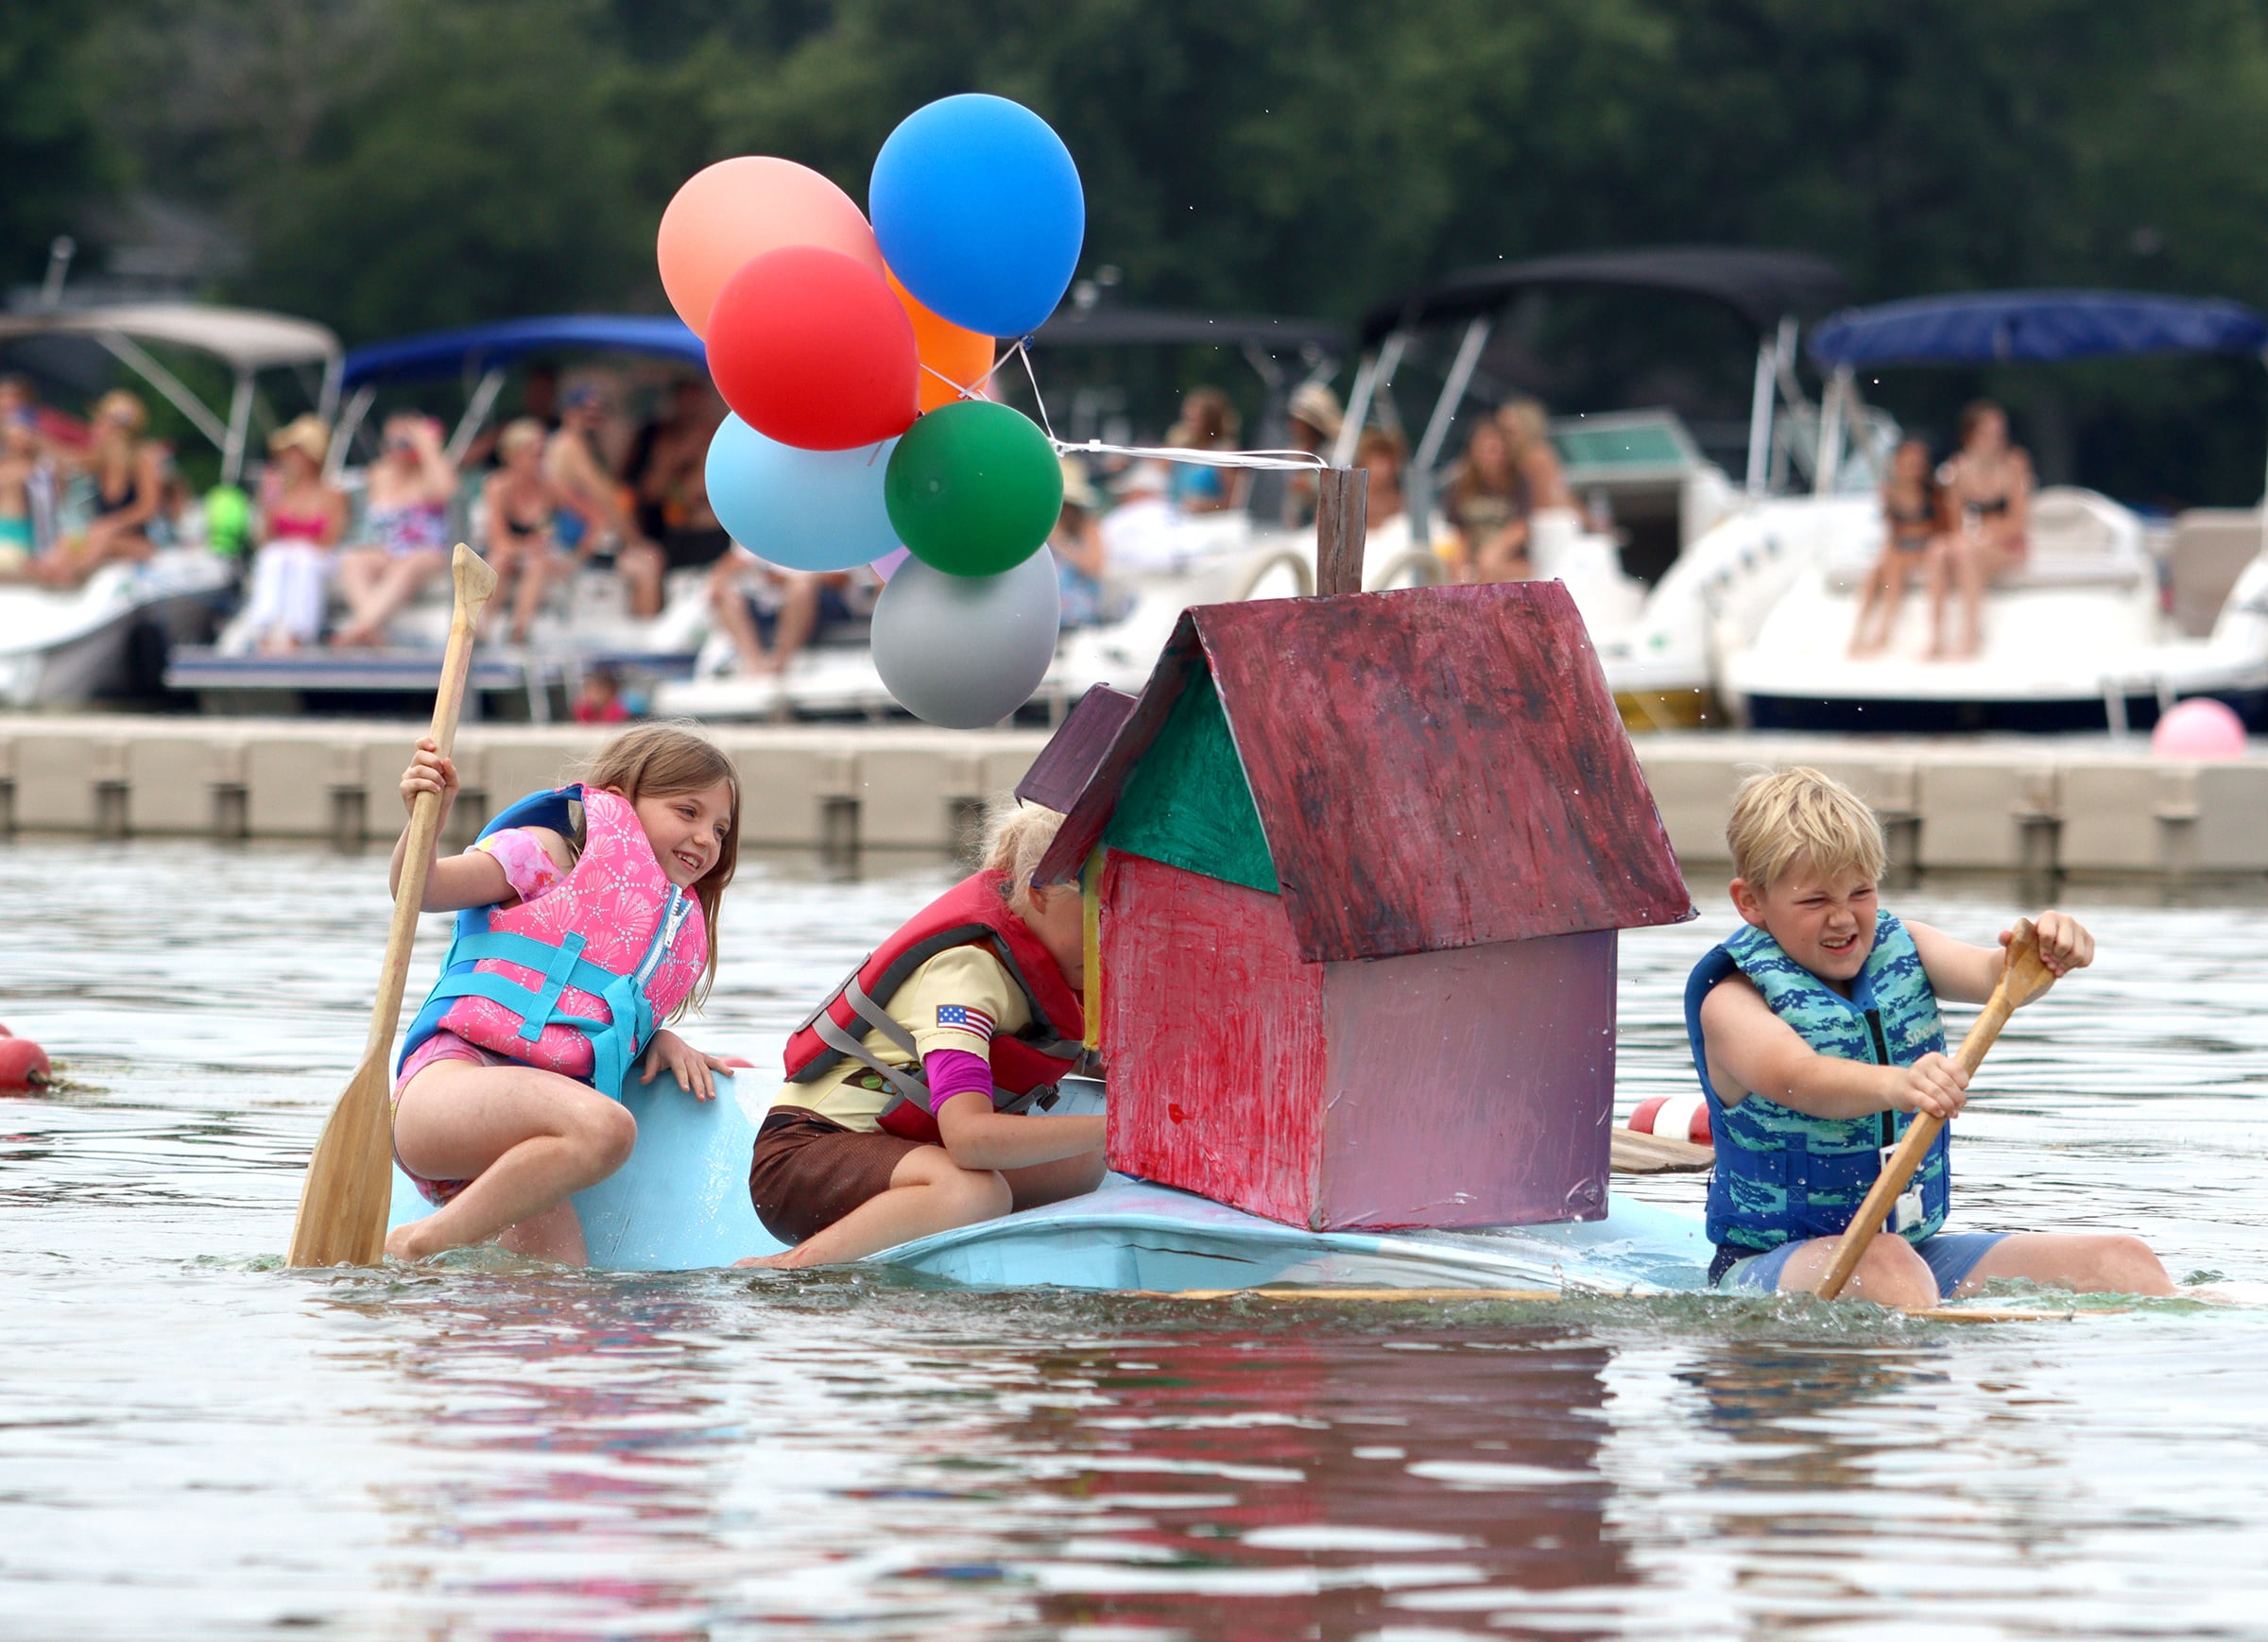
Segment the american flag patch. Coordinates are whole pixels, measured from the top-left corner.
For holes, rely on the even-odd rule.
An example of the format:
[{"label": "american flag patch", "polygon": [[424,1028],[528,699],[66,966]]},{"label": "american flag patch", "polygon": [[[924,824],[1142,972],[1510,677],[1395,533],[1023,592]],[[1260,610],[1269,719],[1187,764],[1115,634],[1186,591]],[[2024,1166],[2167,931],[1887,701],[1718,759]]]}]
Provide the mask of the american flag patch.
[{"label": "american flag patch", "polygon": [[980,1008],[964,1005],[938,1005],[936,1012],[936,1022],[938,1027],[957,1029],[987,1039],[995,1034],[995,1024],[991,1017]]}]

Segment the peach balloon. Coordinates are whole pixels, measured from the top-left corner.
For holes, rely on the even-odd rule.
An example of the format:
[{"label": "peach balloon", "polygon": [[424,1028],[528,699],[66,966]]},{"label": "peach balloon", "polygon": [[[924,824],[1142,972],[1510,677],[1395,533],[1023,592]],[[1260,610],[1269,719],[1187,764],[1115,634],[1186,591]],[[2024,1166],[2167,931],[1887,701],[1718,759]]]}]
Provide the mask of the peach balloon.
[{"label": "peach balloon", "polygon": [[840,252],[870,266],[877,273],[887,273],[871,230],[856,203],[829,179],[805,166],[779,158],[743,156],[713,162],[686,180],[664,211],[658,236],[658,262],[664,289],[677,313],[696,334],[706,337],[710,312],[722,286],[746,264],[770,250],[805,244]]},{"label": "peach balloon", "polygon": [[924,413],[956,402],[962,397],[955,385],[974,391],[993,367],[995,352],[994,338],[964,329],[941,318],[912,296],[896,276],[885,269],[890,287],[905,309],[914,328],[920,364],[919,409]]},{"label": "peach balloon", "polygon": [[2160,718],[2152,734],[2152,751],[2156,756],[2210,761],[2242,758],[2247,750],[2246,729],[2241,717],[2224,703],[2210,698],[2200,697],[2179,702]]}]

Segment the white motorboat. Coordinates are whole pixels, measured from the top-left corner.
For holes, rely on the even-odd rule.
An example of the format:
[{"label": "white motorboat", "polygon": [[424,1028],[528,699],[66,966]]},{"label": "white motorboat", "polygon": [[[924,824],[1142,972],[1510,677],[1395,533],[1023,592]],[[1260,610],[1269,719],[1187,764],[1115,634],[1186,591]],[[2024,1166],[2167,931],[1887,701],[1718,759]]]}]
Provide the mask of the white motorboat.
[{"label": "white motorboat", "polygon": [[[108,351],[167,402],[220,452],[222,484],[238,482],[260,407],[257,380],[266,371],[313,373],[307,395],[327,417],[339,390],[342,357],[337,337],[320,324],[276,314],[183,303],[156,302],[76,308],[57,306],[0,315],[0,341],[75,336]],[[154,683],[168,650],[205,630],[234,585],[234,568],[195,541],[163,549],[146,564],[105,566],[79,589],[65,590],[18,584],[0,586],[0,702],[18,708],[76,706],[137,683]],[[232,389],[225,413],[209,405],[149,351],[149,346],[185,350],[219,360],[230,372]]]},{"label": "white motorboat", "polygon": [[[347,397],[334,440],[333,467],[359,506],[360,472],[344,467],[383,387],[403,382],[455,376],[468,384],[465,407],[445,446],[452,458],[460,457],[494,411],[509,368],[524,358],[581,353],[623,353],[706,369],[700,339],[673,316],[561,316],[498,322],[374,344],[346,354],[340,378]],[[630,615],[617,575],[590,568],[560,584],[535,617],[525,645],[484,644],[472,680],[474,705],[487,696],[493,707],[546,720],[556,695],[572,691],[585,669],[606,664],[649,679],[688,674],[711,625],[704,571],[681,571],[666,578],[663,609],[652,619]],[[196,692],[208,707],[274,710],[324,702],[344,706],[431,694],[450,623],[449,583],[438,577],[388,625],[386,646],[376,651],[311,649],[283,656],[258,655],[229,641],[177,650],[165,673],[170,688]],[[451,525],[457,539],[477,540],[477,483],[468,480]]]},{"label": "white motorboat", "polygon": [[1374,409],[1391,426],[1395,383],[1427,353],[1433,332],[1463,323],[1452,351],[1434,347],[1439,389],[1409,465],[1412,539],[1432,540],[1434,500],[1449,470],[1448,442],[1463,404],[1478,388],[1502,398],[1510,371],[1490,349],[1521,301],[1542,290],[1616,289],[1690,297],[1730,311],[1756,338],[1743,476],[1737,481],[1708,455],[1677,412],[1664,407],[1559,417],[1549,427],[1571,487],[1606,528],[1588,530],[1573,512],[1541,511],[1532,521],[1532,556],[1538,575],[1564,581],[1583,614],[1625,720],[1633,729],[1710,723],[1713,675],[1710,634],[1727,573],[1739,577],[1753,597],[1782,587],[1778,530],[1769,523],[1731,540],[1715,540],[1716,531],[1766,519],[1792,484],[1812,480],[1820,418],[1796,375],[1798,324],[1838,299],[1844,282],[1831,264],[1803,253],[1700,248],[1665,248],[1549,257],[1478,268],[1420,288],[1375,309],[1364,321],[1365,351],[1335,460],[1349,461],[1359,427]]},{"label": "white motorboat", "polygon": [[[1847,655],[1859,600],[1883,545],[1880,505],[1871,496],[1823,495],[1725,526],[1704,550],[1718,571],[1704,590],[1718,606],[1711,632],[1720,659],[1720,693],[1755,727],[1881,732],[2113,730],[2147,726],[2177,699],[2207,695],[2226,701],[2256,728],[2268,726],[2268,568],[2260,512],[2207,508],[2178,515],[2157,552],[2136,514],[2094,491],[2056,486],[2034,498],[2024,565],[1996,580],[1984,595],[1981,652],[1964,659],[1933,659],[1924,595],[1910,590],[1885,652],[1858,659]],[[1814,354],[1834,371],[1827,398],[1829,486],[1859,369],[1916,363],[2047,362],[2120,354],[2210,352],[2259,355],[2268,345],[2268,320],[2232,302],[2104,293],[2033,291],[1929,299],[1850,312],[1823,323],[1811,341]],[[1761,559],[1767,534],[1777,546],[1774,575],[1734,573],[1742,552]]]}]

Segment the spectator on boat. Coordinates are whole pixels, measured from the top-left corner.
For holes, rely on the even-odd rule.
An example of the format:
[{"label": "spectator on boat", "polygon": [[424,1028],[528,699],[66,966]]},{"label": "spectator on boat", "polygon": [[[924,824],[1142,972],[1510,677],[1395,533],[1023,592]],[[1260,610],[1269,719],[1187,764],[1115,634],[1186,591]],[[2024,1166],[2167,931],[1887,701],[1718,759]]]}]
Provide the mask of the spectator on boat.
[{"label": "spectator on boat", "polygon": [[636,491],[636,522],[646,538],[659,545],[668,570],[707,568],[721,558],[732,543],[708,504],[704,475],[709,446],[725,413],[720,397],[705,379],[685,378],[676,383],[670,417],[650,421],[641,430],[625,469]]},{"label": "spectator on boat", "polygon": [[521,418],[505,426],[498,437],[499,467],[482,483],[482,555],[499,576],[484,617],[484,632],[501,611],[511,610],[509,632],[513,643],[525,643],[535,615],[550,584],[573,570],[554,540],[554,523],[565,505],[544,471],[545,429],[532,418]]},{"label": "spectator on boat", "polygon": [[1568,484],[1563,467],[1549,436],[1548,419],[1543,405],[1534,399],[1522,397],[1508,401],[1498,409],[1496,419],[1508,443],[1511,467],[1521,475],[1528,492],[1528,514],[1558,507],[1582,512]]},{"label": "spectator on boat", "polygon": [[2028,516],[2035,477],[2027,451],[2010,444],[2005,412],[1994,402],[1980,399],[1964,408],[1957,424],[1959,449],[1939,473],[1952,527],[1949,541],[1951,578],[1960,601],[1960,637],[1950,653],[1957,657],[1974,657],[1982,646],[1981,618],[1984,588],[1992,577],[2022,566],[2028,549]]},{"label": "spectator on boat", "polygon": [[597,443],[608,411],[606,393],[588,382],[572,388],[564,398],[562,425],[548,439],[542,466],[563,503],[554,522],[554,537],[577,562],[611,566],[624,583],[630,615],[646,619],[660,614],[664,563],[661,551],[640,534],[625,496]]},{"label": "spectator on boat", "polygon": [[[1343,425],[1344,416],[1336,396],[1324,384],[1309,381],[1294,392],[1288,404],[1287,439],[1289,448],[1328,459]],[[1313,524],[1318,501],[1318,470],[1302,466],[1287,475],[1281,522],[1294,529]]]},{"label": "spectator on boat", "polygon": [[[1201,387],[1192,390],[1183,401],[1180,418],[1165,437],[1167,445],[1197,452],[1227,452],[1235,450],[1240,420],[1227,395],[1217,388]],[[1242,490],[1242,473],[1237,470],[1193,462],[1175,462],[1171,467],[1169,497],[1180,512],[1194,514],[1228,511],[1236,505]]]},{"label": "spectator on boat", "polygon": [[1402,477],[1408,458],[1407,445],[1400,434],[1375,427],[1361,434],[1354,453],[1354,465],[1367,471],[1367,528],[1374,535],[1383,524],[1404,517],[1405,501]]},{"label": "spectator on boat", "polygon": [[1115,482],[1116,504],[1100,523],[1107,562],[1117,567],[1141,571],[1175,571],[1182,567],[1185,556],[1179,515],[1169,499],[1172,481],[1165,462],[1153,459],[1134,462]]},{"label": "spectator on boat", "polygon": [[37,552],[37,535],[34,524],[33,489],[45,459],[44,446],[38,433],[36,411],[20,400],[11,404],[0,402],[0,581],[19,580],[25,575]]},{"label": "spectator on boat", "polygon": [[584,671],[571,714],[577,724],[609,725],[627,722],[633,716],[630,708],[623,698],[619,675],[610,666],[597,665]]},{"label": "spectator on boat", "polygon": [[1879,654],[1887,646],[1910,582],[1916,574],[1924,577],[1931,600],[1929,654],[1933,658],[1943,654],[1943,619],[1949,580],[1943,497],[1932,470],[1928,447],[1920,438],[1906,438],[1896,449],[1881,489],[1885,546],[1864,589],[1849,649],[1854,659]]},{"label": "spectator on boat", "polygon": [[260,509],[262,539],[253,561],[250,590],[240,629],[247,643],[266,654],[284,654],[315,641],[321,631],[334,551],[346,522],[349,505],[344,492],[325,481],[324,469],[330,442],[329,430],[318,417],[304,414],[276,432],[268,442],[271,463],[263,482]]},{"label": "spectator on boat", "polygon": [[80,537],[63,542],[27,566],[27,578],[56,588],[77,588],[105,563],[146,561],[155,550],[147,530],[159,511],[163,487],[163,467],[159,445],[143,437],[148,416],[140,399],[126,390],[112,390],[99,398],[91,411],[92,441],[84,463],[94,487],[94,518]]},{"label": "spectator on boat", "polygon": [[1469,436],[1464,456],[1446,489],[1442,509],[1459,542],[1458,580],[1484,583],[1526,580],[1534,574],[1529,551],[1530,484],[1525,473],[1514,464],[1511,445],[1499,422],[1492,419],[1480,420]]},{"label": "spectator on boat", "polygon": [[457,470],[443,451],[439,422],[406,410],[388,416],[383,425],[381,455],[367,471],[365,542],[340,555],[337,578],[349,607],[348,618],[329,640],[334,646],[358,647],[382,645],[387,624],[449,562],[451,511],[457,487]]},{"label": "spectator on boat", "polygon": [[771,564],[735,542],[712,570],[709,585],[712,614],[734,643],[737,674],[746,676],[782,676],[793,659],[823,626],[860,621],[870,615],[879,582],[871,571],[813,573],[789,571]]},{"label": "spectator on boat", "polygon": [[1101,530],[1099,500],[1080,463],[1070,457],[1061,458],[1064,490],[1061,512],[1046,544],[1056,558],[1062,601],[1062,624],[1065,628],[1101,624],[1116,615],[1105,578],[1108,552]]}]

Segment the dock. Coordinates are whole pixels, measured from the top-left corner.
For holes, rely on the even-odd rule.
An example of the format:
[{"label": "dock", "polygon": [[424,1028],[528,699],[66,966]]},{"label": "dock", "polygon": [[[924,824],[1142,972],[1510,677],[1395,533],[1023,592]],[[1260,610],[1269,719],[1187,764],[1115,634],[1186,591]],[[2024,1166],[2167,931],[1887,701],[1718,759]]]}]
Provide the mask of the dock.
[{"label": "dock", "polygon": [[[1690,870],[1719,870],[1727,863],[1722,830],[1733,789],[1746,768],[1809,762],[1850,783],[1882,816],[1894,870],[2165,878],[2268,875],[2268,751],[2216,764],[2153,758],[2146,738],[1834,738],[1708,731],[1638,736],[1634,742],[1679,861]],[[302,840],[351,847],[395,838],[402,824],[396,785],[419,727],[400,722],[86,714],[0,717],[0,834]],[[711,726],[740,771],[745,799],[741,840],[748,847],[940,852],[965,847],[985,800],[1011,789],[1048,738],[1044,728],[949,731],[910,725]],[[475,725],[461,729],[456,752],[464,791],[451,826],[467,842],[488,815],[521,795],[559,782],[611,732],[590,726]]]}]

